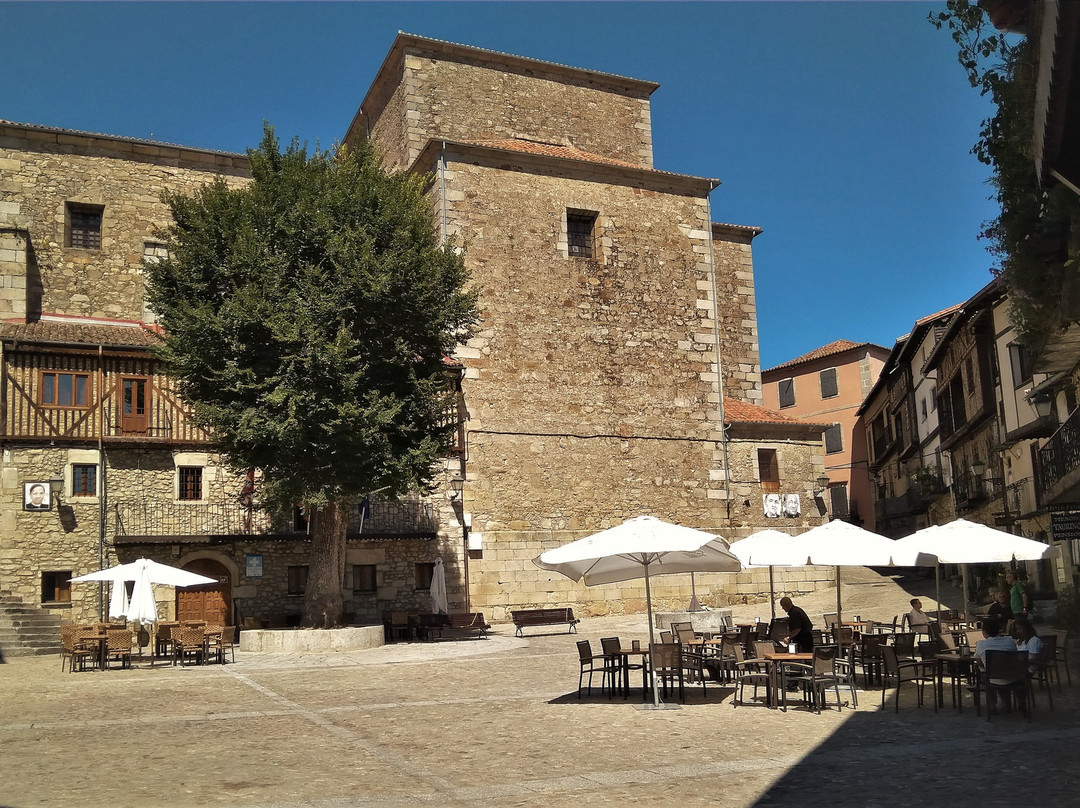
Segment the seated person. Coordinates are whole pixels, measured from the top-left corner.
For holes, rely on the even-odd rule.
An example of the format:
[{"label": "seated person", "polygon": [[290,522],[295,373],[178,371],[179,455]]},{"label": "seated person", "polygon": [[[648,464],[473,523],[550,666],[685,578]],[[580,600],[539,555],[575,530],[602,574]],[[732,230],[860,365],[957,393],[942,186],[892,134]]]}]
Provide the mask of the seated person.
[{"label": "seated person", "polygon": [[1017,650],[1017,646],[1012,637],[1001,635],[1002,621],[994,616],[988,616],[983,622],[982,630],[984,638],[976,643],[975,654],[981,664],[985,665],[985,654],[987,650],[996,650],[1013,651]]},{"label": "seated person", "polygon": [[1014,616],[1010,606],[1010,596],[1008,591],[1004,589],[999,589],[994,596],[994,601],[990,606],[988,610],[988,616],[997,618],[1003,627],[1010,618],[1011,620]]},{"label": "seated person", "polygon": [[1024,615],[1019,615],[1014,620],[1014,630],[1017,639],[1016,646],[1018,650],[1028,651],[1029,666],[1034,663],[1041,651],[1042,645],[1041,640],[1038,636],[1035,628],[1028,617]]},{"label": "seated person", "polygon": [[910,601],[912,608],[907,616],[908,624],[912,629],[917,630],[924,629],[931,622],[931,618],[922,611],[922,604],[919,599],[915,598]]}]

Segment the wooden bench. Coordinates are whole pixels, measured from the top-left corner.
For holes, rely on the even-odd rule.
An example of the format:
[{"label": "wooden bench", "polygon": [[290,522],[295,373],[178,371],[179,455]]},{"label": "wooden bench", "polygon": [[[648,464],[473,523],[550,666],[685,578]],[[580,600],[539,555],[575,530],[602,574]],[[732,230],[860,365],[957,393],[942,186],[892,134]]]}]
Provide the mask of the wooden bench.
[{"label": "wooden bench", "polygon": [[512,619],[516,627],[516,636],[524,636],[522,631],[523,627],[569,624],[568,633],[576,633],[576,626],[579,620],[574,617],[572,607],[560,607],[558,608],[550,608],[515,610],[511,611]]}]

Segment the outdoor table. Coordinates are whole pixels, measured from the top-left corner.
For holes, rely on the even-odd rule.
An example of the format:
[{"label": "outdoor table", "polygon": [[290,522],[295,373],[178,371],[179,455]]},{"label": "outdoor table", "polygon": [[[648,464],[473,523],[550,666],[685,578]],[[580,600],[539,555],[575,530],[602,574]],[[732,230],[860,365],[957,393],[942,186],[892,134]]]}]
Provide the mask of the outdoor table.
[{"label": "outdoor table", "polygon": [[768,706],[772,708],[779,707],[782,699],[783,708],[786,712],[786,685],[784,671],[785,663],[795,663],[804,664],[812,662],[814,656],[812,652],[792,653],[784,652],[764,653],[763,658],[767,664],[769,673]]},{"label": "outdoor table", "polygon": [[976,670],[980,660],[972,653],[961,653],[954,652],[934,654],[934,659],[936,663],[936,696],[938,705],[943,707],[943,685],[946,667],[948,667],[951,679],[951,692],[953,705],[961,714],[963,710],[963,703],[962,682]]},{"label": "outdoor table", "polygon": [[685,642],[682,644],[688,647],[693,647],[700,648],[702,655],[713,656],[720,654],[720,649],[725,637],[721,637],[701,638]]},{"label": "outdoor table", "polygon": [[621,674],[624,699],[628,697],[630,687],[629,682],[630,656],[638,656],[642,657],[642,682],[643,698],[647,698],[649,689],[648,676],[648,663],[649,652],[648,648],[624,648],[620,647],[617,652]]},{"label": "outdoor table", "polygon": [[96,644],[98,651],[98,660],[99,670],[106,670],[108,657],[107,648],[108,635],[105,633],[98,633],[96,634],[84,634],[77,636],[77,641],[82,643],[91,644]]}]

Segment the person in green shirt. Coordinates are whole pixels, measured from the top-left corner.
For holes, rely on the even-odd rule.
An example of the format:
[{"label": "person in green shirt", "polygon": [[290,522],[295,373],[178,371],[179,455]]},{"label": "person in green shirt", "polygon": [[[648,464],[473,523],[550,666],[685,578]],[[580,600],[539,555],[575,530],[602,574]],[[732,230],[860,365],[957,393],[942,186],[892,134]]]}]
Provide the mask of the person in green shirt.
[{"label": "person in green shirt", "polygon": [[1030,607],[1030,598],[1023,583],[1017,579],[1015,572],[1011,570],[1006,573],[1006,583],[1009,588],[1010,598],[1010,606],[1014,615],[1028,614]]}]

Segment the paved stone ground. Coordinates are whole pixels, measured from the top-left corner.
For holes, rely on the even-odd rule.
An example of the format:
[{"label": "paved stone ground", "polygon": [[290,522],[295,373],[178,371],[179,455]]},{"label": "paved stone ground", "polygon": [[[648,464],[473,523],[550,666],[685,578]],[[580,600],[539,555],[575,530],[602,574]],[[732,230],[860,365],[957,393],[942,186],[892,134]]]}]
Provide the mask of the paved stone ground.
[{"label": "paved stone ground", "polygon": [[[516,639],[501,625],[490,640],[403,644],[362,652],[309,655],[241,655],[230,665],[61,674],[57,658],[15,658],[0,667],[0,806],[258,806],[265,808],[446,805],[511,806],[645,805],[680,806],[1012,806],[1018,801],[1047,806],[1080,805],[1079,686],[1054,691],[1055,712],[1040,693],[1033,723],[1012,714],[977,718],[972,710],[917,708],[913,691],[904,690],[899,715],[879,709],[880,693],[860,692],[859,708],[814,714],[800,707],[783,713],[756,705],[733,707],[730,688],[692,689],[679,710],[645,711],[639,701],[576,696],[578,666],[573,635],[553,634]],[[845,586],[845,597],[866,616],[890,617],[920,584],[868,575]],[[600,636],[647,639],[643,615],[587,619],[579,629],[598,649]],[[739,616],[769,611],[761,605],[738,607]]]}]

